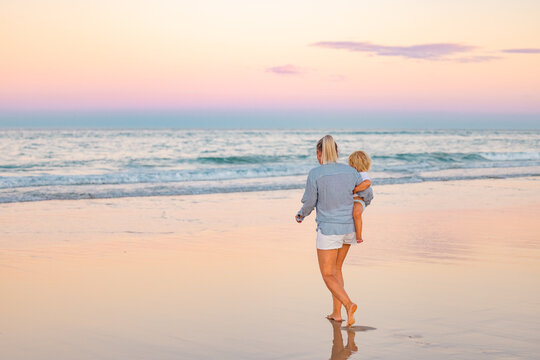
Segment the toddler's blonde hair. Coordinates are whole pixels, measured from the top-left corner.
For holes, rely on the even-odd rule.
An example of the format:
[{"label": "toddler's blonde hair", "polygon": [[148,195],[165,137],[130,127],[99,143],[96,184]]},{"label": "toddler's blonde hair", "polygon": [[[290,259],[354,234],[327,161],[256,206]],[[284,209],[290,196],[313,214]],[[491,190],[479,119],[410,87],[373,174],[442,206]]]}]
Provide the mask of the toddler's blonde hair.
[{"label": "toddler's blonde hair", "polygon": [[356,151],[351,154],[348,159],[349,165],[355,168],[357,171],[362,172],[366,172],[370,169],[372,161],[368,154],[363,151]]}]

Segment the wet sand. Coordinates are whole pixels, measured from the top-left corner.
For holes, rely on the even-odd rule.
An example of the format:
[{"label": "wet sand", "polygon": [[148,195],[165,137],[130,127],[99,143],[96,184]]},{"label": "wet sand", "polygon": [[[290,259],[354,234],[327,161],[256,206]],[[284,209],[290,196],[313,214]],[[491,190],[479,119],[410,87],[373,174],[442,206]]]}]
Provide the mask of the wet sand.
[{"label": "wet sand", "polygon": [[0,359],[8,359],[466,359],[535,359],[540,350],[540,178],[392,185],[376,187],[376,198],[364,215],[365,242],[352,248],[344,269],[347,291],[359,306],[356,325],[349,331],[323,317],[331,311],[331,299],[318,272],[314,243],[314,214],[299,226],[293,218],[300,205],[301,190],[233,194],[0,204]]}]

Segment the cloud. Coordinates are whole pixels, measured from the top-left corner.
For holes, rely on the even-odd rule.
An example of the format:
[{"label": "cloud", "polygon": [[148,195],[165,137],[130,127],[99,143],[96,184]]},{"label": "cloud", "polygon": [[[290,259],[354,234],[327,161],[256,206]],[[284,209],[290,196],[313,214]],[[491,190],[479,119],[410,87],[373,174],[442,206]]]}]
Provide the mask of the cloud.
[{"label": "cloud", "polygon": [[446,59],[447,56],[462,53],[469,52],[477,48],[473,46],[451,43],[435,43],[406,46],[391,46],[375,44],[368,42],[334,41],[324,41],[311,44],[313,46],[335,49],[339,49],[356,52],[363,52],[375,54],[381,56],[398,56],[407,58],[431,60],[439,60]]},{"label": "cloud", "polygon": [[302,71],[297,67],[293,65],[287,64],[289,65],[276,66],[267,68],[266,71],[280,75],[296,75],[301,74]]},{"label": "cloud", "polygon": [[540,54],[540,48],[518,48],[516,49],[504,49],[500,51],[502,52],[507,53],[511,53],[530,54]]},{"label": "cloud", "polygon": [[498,56],[472,56],[468,57],[465,57],[450,59],[449,60],[458,62],[463,63],[470,63],[487,62],[489,61],[502,59],[504,57]]}]

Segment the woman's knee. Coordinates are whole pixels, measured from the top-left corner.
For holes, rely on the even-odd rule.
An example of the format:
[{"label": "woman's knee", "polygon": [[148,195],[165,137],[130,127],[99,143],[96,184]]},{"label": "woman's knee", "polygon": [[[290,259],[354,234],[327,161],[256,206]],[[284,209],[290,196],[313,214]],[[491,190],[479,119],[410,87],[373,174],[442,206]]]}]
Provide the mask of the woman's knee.
[{"label": "woman's knee", "polygon": [[336,269],[325,269],[321,271],[321,273],[322,277],[326,279],[326,278],[335,277],[336,275]]}]

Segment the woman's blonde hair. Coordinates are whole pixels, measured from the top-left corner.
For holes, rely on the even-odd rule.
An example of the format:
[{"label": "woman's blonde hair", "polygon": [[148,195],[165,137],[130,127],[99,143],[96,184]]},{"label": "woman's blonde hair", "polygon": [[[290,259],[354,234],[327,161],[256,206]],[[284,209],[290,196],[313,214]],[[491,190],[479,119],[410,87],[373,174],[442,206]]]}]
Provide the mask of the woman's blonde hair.
[{"label": "woman's blonde hair", "polygon": [[338,147],[331,135],[326,135],[318,141],[316,147],[317,151],[321,152],[321,160],[322,164],[337,162],[338,158]]},{"label": "woman's blonde hair", "polygon": [[349,165],[353,167],[358,171],[360,172],[364,172],[369,171],[372,161],[368,154],[363,151],[356,151],[351,154],[348,159]]}]

